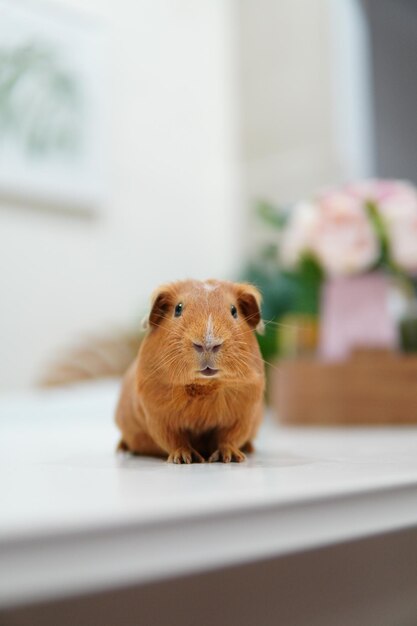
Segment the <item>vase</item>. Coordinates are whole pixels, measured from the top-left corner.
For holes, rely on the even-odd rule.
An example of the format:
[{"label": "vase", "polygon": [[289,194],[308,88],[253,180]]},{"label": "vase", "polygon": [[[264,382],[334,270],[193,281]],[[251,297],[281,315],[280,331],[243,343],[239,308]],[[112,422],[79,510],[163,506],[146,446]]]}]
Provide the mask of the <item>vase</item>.
[{"label": "vase", "polygon": [[356,348],[368,348],[395,349],[397,345],[397,334],[395,324],[389,310],[389,303],[390,283],[388,278],[383,272],[371,272],[366,274],[355,276],[335,278],[326,281],[322,294],[320,339],[319,346],[319,354],[323,359],[331,361],[344,361]]}]

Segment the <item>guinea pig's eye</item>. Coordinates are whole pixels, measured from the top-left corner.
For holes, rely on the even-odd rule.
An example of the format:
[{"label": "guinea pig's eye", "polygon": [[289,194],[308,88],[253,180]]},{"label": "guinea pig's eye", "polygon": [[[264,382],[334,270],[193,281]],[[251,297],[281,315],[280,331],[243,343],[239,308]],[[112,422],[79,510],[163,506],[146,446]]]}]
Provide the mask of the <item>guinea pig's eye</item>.
[{"label": "guinea pig's eye", "polygon": [[236,319],[237,319],[238,315],[237,309],[235,305],[231,305],[231,308],[230,308],[232,316]]},{"label": "guinea pig's eye", "polygon": [[176,317],[180,317],[182,313],[183,307],[182,303],[178,303],[175,308],[174,312],[174,316]]}]

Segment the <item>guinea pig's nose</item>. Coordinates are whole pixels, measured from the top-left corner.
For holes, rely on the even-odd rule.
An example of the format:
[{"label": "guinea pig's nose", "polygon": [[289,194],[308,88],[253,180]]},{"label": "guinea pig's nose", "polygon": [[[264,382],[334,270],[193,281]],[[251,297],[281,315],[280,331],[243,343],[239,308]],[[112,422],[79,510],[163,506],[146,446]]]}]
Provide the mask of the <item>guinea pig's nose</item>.
[{"label": "guinea pig's nose", "polygon": [[195,350],[199,353],[203,353],[204,351],[216,353],[220,350],[222,344],[220,343],[215,344],[207,343],[200,344],[200,343],[193,342],[193,346]]}]

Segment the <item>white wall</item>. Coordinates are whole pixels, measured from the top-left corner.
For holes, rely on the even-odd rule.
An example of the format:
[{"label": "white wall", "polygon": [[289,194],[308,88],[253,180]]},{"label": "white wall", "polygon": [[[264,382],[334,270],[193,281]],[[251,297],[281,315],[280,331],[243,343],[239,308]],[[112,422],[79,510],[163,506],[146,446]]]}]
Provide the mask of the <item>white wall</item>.
[{"label": "white wall", "polygon": [[318,188],[352,178],[370,175],[372,168],[372,160],[369,106],[369,82],[366,63],[367,59],[366,34],[361,14],[356,0],[241,0],[238,5],[239,27],[239,92],[241,108],[241,143],[243,192],[249,215],[246,231],[246,248],[249,254],[254,247],[254,241],[262,241],[266,236],[249,212],[258,200],[265,199],[280,205],[287,205],[311,194]]},{"label": "white wall", "polygon": [[372,110],[373,105],[370,40],[365,14],[360,0],[329,0],[331,35],[330,59],[332,72],[332,99],[334,110],[335,131],[334,135],[338,148],[338,156],[344,177],[349,180],[375,175],[374,135],[373,129]]},{"label": "white wall", "polygon": [[368,175],[371,168],[366,98],[365,37],[356,0],[127,0],[48,0],[101,23],[108,39],[108,62],[106,151],[108,195],[97,219],[92,221],[0,205],[0,387],[30,385],[60,348],[72,345],[81,335],[135,324],[150,293],[159,282],[182,277],[230,276],[239,268],[243,251],[253,249],[260,234],[247,216],[257,199],[266,198],[281,204],[294,201],[322,185],[353,176]]},{"label": "white wall", "polygon": [[296,200],[316,187],[340,176],[340,162],[335,142],[332,100],[331,28],[329,13],[331,0],[242,0],[239,5],[241,35],[239,52],[242,113],[242,143],[247,194],[249,202],[263,196],[279,203]]},{"label": "white wall", "polygon": [[107,168],[108,196],[96,221],[39,212],[35,209],[0,205],[0,387],[19,387],[35,382],[42,368],[62,346],[69,345],[82,333],[96,332],[131,323],[138,318],[151,290],[160,282],[187,276],[205,277],[231,275],[237,264],[238,245],[236,236],[237,187],[233,23],[233,3],[221,0],[54,0],[100,20],[107,33],[109,45],[108,85]]}]

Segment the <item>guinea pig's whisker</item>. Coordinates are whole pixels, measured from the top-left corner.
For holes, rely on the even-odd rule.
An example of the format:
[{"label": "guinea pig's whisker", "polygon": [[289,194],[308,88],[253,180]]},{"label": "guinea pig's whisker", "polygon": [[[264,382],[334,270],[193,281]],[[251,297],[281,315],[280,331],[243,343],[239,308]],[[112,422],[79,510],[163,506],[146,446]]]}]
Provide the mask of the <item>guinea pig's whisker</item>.
[{"label": "guinea pig's whisker", "polygon": [[298,324],[300,323],[294,324],[284,324],[280,322],[277,322],[273,320],[263,320],[265,325],[272,325],[293,330],[297,330],[302,329],[308,327],[304,324]]},{"label": "guinea pig's whisker", "polygon": [[144,380],[145,381],[147,380],[163,367],[172,363],[177,359],[177,353],[173,353],[173,354],[169,353],[162,362],[157,364],[148,374]]},{"label": "guinea pig's whisker", "polygon": [[168,325],[163,325],[155,323],[151,325],[162,329],[168,332],[168,331],[172,334],[177,337],[181,337],[181,334],[178,329],[177,330],[171,320],[166,320],[167,324]]},{"label": "guinea pig's whisker", "polygon": [[[279,327],[286,328],[293,330],[299,330],[307,327],[303,324],[284,324],[280,322],[277,322],[273,320],[262,320],[265,326],[270,325]],[[247,317],[245,317],[245,321],[249,321],[258,315],[258,312]],[[250,328],[250,329],[241,332],[240,335],[253,332],[254,329]]]},{"label": "guinea pig's whisker", "polygon": [[[250,357],[245,355],[241,355],[241,358],[234,363],[234,367],[242,377],[245,373],[240,365],[249,367],[251,363]],[[275,365],[267,361],[261,357],[256,357],[266,365],[272,368],[280,373],[282,369]],[[239,343],[244,343],[243,341]]]},{"label": "guinea pig's whisker", "polygon": [[260,358],[261,361],[270,367],[271,367],[276,370],[276,371],[281,372],[281,368],[276,365],[273,364],[266,360],[262,358]]},{"label": "guinea pig's whisker", "polygon": [[255,317],[258,317],[260,315],[258,310],[252,314],[246,317],[245,316],[245,320],[249,320]]},{"label": "guinea pig's whisker", "polygon": [[187,372],[187,363],[183,362],[179,367],[179,375],[185,378],[185,376]]},{"label": "guinea pig's whisker", "polygon": [[243,368],[249,364],[249,360],[245,358],[242,358],[241,354],[240,357],[241,358],[234,358],[232,362],[234,368],[237,368],[240,372],[244,371],[241,369]]},{"label": "guinea pig's whisker", "polygon": [[234,341],[234,344],[239,344],[245,347],[246,348],[248,348],[247,343],[244,341],[238,339]]},{"label": "guinea pig's whisker", "polygon": [[236,336],[243,336],[247,334],[253,333],[254,331],[254,329],[250,329],[252,328],[249,329],[245,331],[241,331],[237,333],[236,332]]}]

